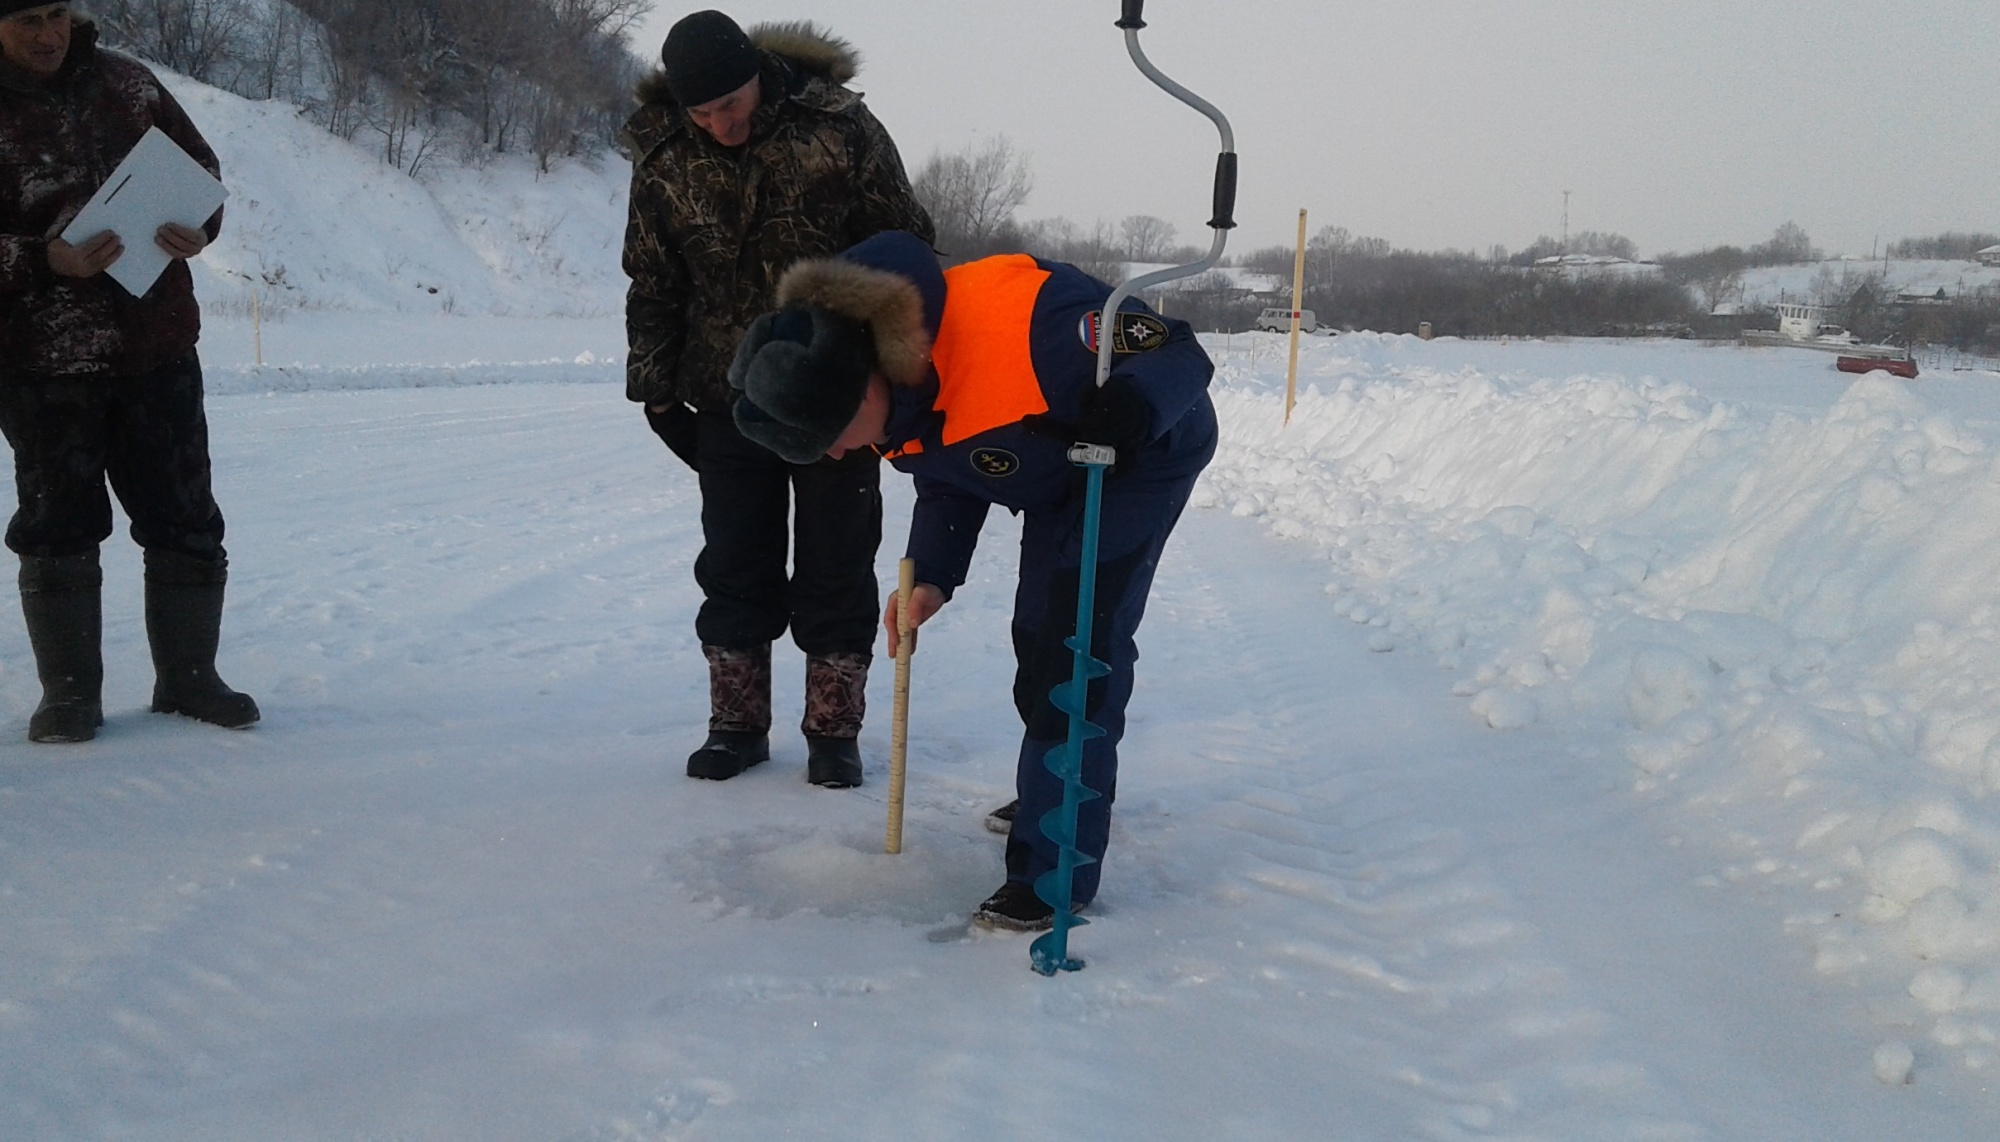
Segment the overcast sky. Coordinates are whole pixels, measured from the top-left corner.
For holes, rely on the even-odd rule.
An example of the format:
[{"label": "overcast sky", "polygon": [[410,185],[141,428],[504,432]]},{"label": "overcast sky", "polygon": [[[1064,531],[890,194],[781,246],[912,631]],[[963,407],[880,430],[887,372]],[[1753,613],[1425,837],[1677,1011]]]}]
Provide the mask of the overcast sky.
[{"label": "overcast sky", "polygon": [[[1766,240],[1781,222],[1795,221],[1828,253],[1868,256],[1876,243],[1952,230],[2000,231],[2000,0],[1366,0],[1152,0],[1139,43],[1160,70],[1219,107],[1234,128],[1242,178],[1230,253],[1293,241],[1301,207],[1312,231],[1329,224],[1417,249],[1515,250],[1561,231],[1567,190],[1569,229],[1624,233],[1647,255]],[[1205,245],[1217,134],[1210,122],[1145,81],[1126,53],[1116,0],[738,0],[722,8],[743,23],[808,18],[853,43],[865,61],[856,86],[894,136],[912,173],[933,150],[958,151],[1000,134],[1028,157],[1035,183],[1023,219],[1064,216],[1081,224],[1151,213],[1174,223],[1181,241]],[[695,5],[664,0],[635,35],[635,48],[653,60],[667,28]]]}]

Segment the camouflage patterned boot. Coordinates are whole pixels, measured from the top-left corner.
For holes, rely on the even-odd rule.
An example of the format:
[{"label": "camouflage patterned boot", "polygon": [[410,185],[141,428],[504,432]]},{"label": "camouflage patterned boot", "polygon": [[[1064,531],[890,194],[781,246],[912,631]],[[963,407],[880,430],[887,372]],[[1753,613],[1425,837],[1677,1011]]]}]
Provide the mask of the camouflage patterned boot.
[{"label": "camouflage patterned boot", "polygon": [[865,690],[871,655],[866,652],[808,656],[805,695],[805,712],[801,727],[808,741],[807,781],[828,788],[851,788],[863,784],[863,767],[856,743],[865,712]]},{"label": "camouflage patterned boot", "polygon": [[771,648],[768,642],[751,648],[737,649],[704,644],[703,650],[710,672],[711,710],[708,739],[688,758],[687,776],[710,780],[726,780],[769,758],[768,734],[771,718]]}]

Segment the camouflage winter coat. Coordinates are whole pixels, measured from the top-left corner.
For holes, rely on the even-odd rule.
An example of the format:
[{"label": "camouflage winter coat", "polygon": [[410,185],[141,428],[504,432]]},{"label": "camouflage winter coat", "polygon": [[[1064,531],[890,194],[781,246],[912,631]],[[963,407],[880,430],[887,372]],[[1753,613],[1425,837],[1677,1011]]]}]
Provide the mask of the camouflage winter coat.
[{"label": "camouflage winter coat", "polygon": [[761,25],[748,30],[761,55],[762,102],[753,115],[749,142],[727,149],[691,122],[657,73],[638,88],[641,106],[626,125],[624,141],[634,166],[623,260],[628,278],[628,398],[650,404],[683,401],[703,411],[726,412],[731,404],[724,373],[749,321],[772,308],[777,278],[801,258],[832,255],[880,231],[902,229],[933,239],[933,224],[914,196],[896,147],[857,93],[841,86],[857,73],[858,60],[850,47],[806,25]]},{"label": "camouflage winter coat", "polygon": [[[183,110],[145,65],[98,46],[95,26],[78,19],[63,69],[45,84],[0,61],[0,382],[28,377],[145,376],[194,348],[199,332],[199,313],[188,266],[176,259],[144,297],[135,299],[105,273],[83,280],[56,277],[45,261],[48,238],[58,235],[150,126],[158,127],[212,173],[220,174],[219,161]],[[212,240],[220,228],[220,210],[204,227]],[[127,246],[154,240],[148,235],[121,235]]]}]

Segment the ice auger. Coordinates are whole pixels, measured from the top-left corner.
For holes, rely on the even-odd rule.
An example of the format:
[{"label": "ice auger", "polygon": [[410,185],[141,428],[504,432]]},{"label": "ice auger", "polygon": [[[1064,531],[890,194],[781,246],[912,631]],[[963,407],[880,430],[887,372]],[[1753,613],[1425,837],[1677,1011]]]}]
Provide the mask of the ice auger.
[{"label": "ice auger", "polygon": [[[1086,718],[1089,681],[1108,675],[1110,667],[1090,653],[1104,471],[1118,459],[1114,448],[1091,442],[1076,442],[1067,453],[1070,461],[1086,469],[1086,490],[1075,630],[1065,644],[1073,653],[1072,679],[1051,691],[1050,701],[1069,718],[1066,742],[1048,753],[1043,764],[1063,782],[1063,802],[1037,822],[1043,833],[1059,846],[1058,867],[1035,880],[1036,894],[1053,909],[1053,929],[1031,944],[1031,966],[1045,976],[1082,969],[1085,961],[1068,955],[1068,931],[1088,922],[1071,912],[1075,869],[1093,860],[1075,847],[1079,805],[1102,795],[1086,787],[1080,780],[1084,743],[1105,733]],[[1140,71],[1155,84],[1211,119],[1220,132],[1221,148],[1215,171],[1212,217],[1208,224],[1215,232],[1210,252],[1199,261],[1143,275],[1121,284],[1107,300],[1098,325],[1096,384],[1101,388],[1110,377],[1114,352],[1114,322],[1124,300],[1151,286],[1207,271],[1219,262],[1233,218],[1237,170],[1232,128],[1219,110],[1161,73],[1145,56],[1138,42],[1144,0],[1122,0],[1122,15],[1115,25],[1124,30],[1127,51]]]}]

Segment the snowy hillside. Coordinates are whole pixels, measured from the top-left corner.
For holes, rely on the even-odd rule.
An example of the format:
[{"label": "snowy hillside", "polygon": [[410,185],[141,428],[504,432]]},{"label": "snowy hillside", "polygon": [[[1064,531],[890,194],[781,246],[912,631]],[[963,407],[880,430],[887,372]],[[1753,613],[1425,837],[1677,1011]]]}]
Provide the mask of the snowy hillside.
[{"label": "snowy hillside", "polygon": [[1742,302],[1750,306],[1771,306],[1783,301],[1816,302],[1826,295],[1843,300],[1864,282],[1879,278],[1886,301],[1902,293],[1929,297],[1941,289],[1949,299],[2000,286],[2000,268],[1962,260],[1864,260],[1842,259],[1800,265],[1761,267],[1745,271],[1742,281]]},{"label": "snowy hillside", "polygon": [[248,312],[254,289],[267,312],[330,309],[375,313],[547,316],[588,316],[621,312],[626,281],[619,266],[629,169],[621,157],[606,152],[596,163],[568,162],[539,177],[530,157],[504,157],[478,169],[440,160],[415,181],[362,147],[329,135],[286,104],[252,101],[164,73],[171,88],[219,155],[230,194],[221,239],[194,264],[199,294],[210,313]]}]

